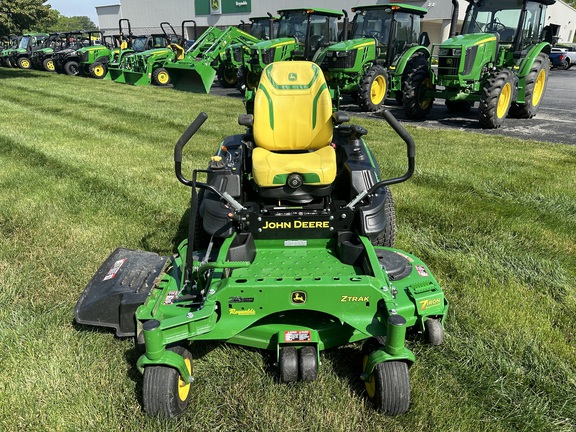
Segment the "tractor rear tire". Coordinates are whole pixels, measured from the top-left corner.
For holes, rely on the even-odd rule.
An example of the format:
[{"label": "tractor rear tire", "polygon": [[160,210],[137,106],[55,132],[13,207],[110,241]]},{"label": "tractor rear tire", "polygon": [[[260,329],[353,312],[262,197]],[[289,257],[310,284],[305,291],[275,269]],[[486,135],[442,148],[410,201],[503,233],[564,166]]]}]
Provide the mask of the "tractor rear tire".
[{"label": "tractor rear tire", "polygon": [[94,62],[88,66],[88,73],[90,77],[97,79],[102,79],[106,76],[107,72],[107,67],[105,64],[98,62]]},{"label": "tractor rear tire", "polygon": [[360,83],[360,101],[359,105],[364,111],[373,112],[378,112],[383,111],[388,88],[388,75],[383,66],[375,65],[370,68],[363,76]]},{"label": "tractor rear tire", "polygon": [[[183,381],[177,369],[171,367],[158,365],[160,366],[148,366],[144,368],[143,389],[143,405],[144,409],[149,415],[167,418],[172,418],[182,413],[188,405],[191,395],[190,389],[191,384]],[[190,352],[183,347],[177,346],[169,349],[183,357],[190,374],[192,374],[192,356]]]},{"label": "tractor rear tire", "polygon": [[32,69],[32,64],[29,58],[25,57],[19,57],[17,60],[17,64],[19,68],[28,70],[31,69]]},{"label": "tractor rear tire", "polygon": [[228,69],[222,64],[218,67],[217,74],[218,80],[220,84],[223,88],[232,88],[236,87],[238,80],[238,70]]},{"label": "tractor rear tire", "polygon": [[170,83],[170,76],[168,72],[165,68],[157,68],[153,71],[152,76],[152,83],[157,86],[164,87],[169,85]]},{"label": "tractor rear tire", "polygon": [[516,118],[521,118],[526,119],[534,117],[539,108],[545,92],[549,75],[550,63],[549,57],[545,53],[540,53],[535,60],[528,75],[526,76],[525,95],[525,104],[513,103],[510,110],[510,116]]},{"label": "tractor rear tire", "polygon": [[483,88],[479,106],[480,116],[479,118],[482,129],[494,129],[500,127],[508,115],[514,95],[513,72],[507,69],[503,69],[487,80]]},{"label": "tractor rear tire", "polygon": [[417,67],[411,74],[409,74],[404,85],[403,94],[404,92],[403,105],[404,113],[409,119],[416,120],[424,119],[432,109],[434,98],[424,95],[427,90],[435,90],[431,74],[427,66]]},{"label": "tractor rear tire", "polygon": [[394,203],[390,188],[387,185],[385,188],[386,192],[386,196],[384,204],[384,209],[386,220],[386,225],[384,230],[378,235],[376,239],[371,242],[374,246],[394,247],[395,239],[395,232],[396,228],[395,221],[395,212]]},{"label": "tractor rear tire", "polygon": [[44,69],[45,70],[49,72],[56,72],[55,67],[53,60],[54,59],[49,58],[44,60],[42,65]]},{"label": "tractor rear tire", "polygon": [[78,76],[80,71],[78,62],[74,61],[68,61],[64,66],[64,70],[67,75],[74,76]]}]

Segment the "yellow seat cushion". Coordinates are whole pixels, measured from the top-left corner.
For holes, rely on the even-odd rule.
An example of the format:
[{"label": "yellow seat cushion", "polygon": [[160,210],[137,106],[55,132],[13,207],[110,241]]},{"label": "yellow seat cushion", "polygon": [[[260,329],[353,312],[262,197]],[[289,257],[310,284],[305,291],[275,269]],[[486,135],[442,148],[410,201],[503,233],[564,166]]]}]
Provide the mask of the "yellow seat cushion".
[{"label": "yellow seat cushion", "polygon": [[321,70],[315,63],[303,61],[287,61],[270,64],[263,70],[254,101],[254,137],[256,146],[272,151],[299,150],[311,150],[321,148],[331,143],[333,133],[331,97]]},{"label": "yellow seat cushion", "polygon": [[321,186],[330,184],[335,180],[336,174],[336,152],[332,146],[327,146],[317,150],[304,153],[289,154],[283,153],[275,153],[260,147],[255,148],[252,155],[254,180],[260,187],[276,187],[284,185],[289,175],[293,173],[300,173],[304,178],[304,184],[309,185]]}]

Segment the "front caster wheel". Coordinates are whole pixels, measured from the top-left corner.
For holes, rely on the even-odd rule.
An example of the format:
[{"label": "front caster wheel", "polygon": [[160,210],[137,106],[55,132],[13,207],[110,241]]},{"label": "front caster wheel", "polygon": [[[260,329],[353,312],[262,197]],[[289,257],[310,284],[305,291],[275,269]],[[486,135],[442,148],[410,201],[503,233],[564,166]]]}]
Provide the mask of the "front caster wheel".
[{"label": "front caster wheel", "polygon": [[[182,413],[186,408],[190,399],[190,383],[184,382],[178,371],[172,367],[164,366],[149,366],[144,369],[143,392],[143,401],[144,409],[149,415],[167,418],[172,418]],[[192,375],[192,356],[190,352],[182,347],[178,346],[169,349],[183,357],[188,370]]]},{"label": "front caster wheel", "polygon": [[312,381],[316,380],[317,376],[318,368],[318,360],[316,348],[313,346],[305,346],[299,349],[299,365],[300,381]]},{"label": "front caster wheel", "polygon": [[280,381],[285,383],[296,382],[299,376],[299,367],[298,352],[296,348],[288,346],[290,347],[284,347],[280,349],[279,360],[279,365]]},{"label": "front caster wheel", "polygon": [[365,383],[368,396],[373,402],[376,409],[386,415],[398,415],[406,413],[409,409],[411,392],[408,367],[406,363],[399,361],[385,361],[387,362],[377,364],[368,380]]},{"label": "front caster wheel", "polygon": [[424,334],[426,342],[432,345],[441,345],[444,340],[444,330],[441,321],[442,320],[429,318],[424,322]]}]

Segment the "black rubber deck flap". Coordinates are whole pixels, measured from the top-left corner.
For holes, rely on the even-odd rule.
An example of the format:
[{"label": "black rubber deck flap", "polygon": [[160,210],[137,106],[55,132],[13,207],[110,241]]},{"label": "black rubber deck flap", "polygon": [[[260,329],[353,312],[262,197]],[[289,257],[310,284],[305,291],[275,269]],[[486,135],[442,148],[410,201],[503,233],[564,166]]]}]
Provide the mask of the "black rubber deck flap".
[{"label": "black rubber deck flap", "polygon": [[109,256],[89,282],[77,303],[74,311],[76,322],[82,324],[115,328],[117,337],[123,337],[136,336],[134,312],[146,299],[153,285],[154,281],[166,264],[168,257],[163,257],[155,253],[118,248]]}]

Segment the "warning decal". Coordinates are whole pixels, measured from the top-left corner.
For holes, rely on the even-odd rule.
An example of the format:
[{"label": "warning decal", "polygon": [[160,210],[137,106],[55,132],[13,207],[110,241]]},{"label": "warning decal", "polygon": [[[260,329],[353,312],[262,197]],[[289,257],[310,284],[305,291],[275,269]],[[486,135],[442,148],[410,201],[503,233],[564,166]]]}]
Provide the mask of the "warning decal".
[{"label": "warning decal", "polygon": [[127,259],[128,258],[124,258],[115,262],[112,268],[111,268],[103,279],[103,281],[105,281],[113,279],[116,275],[124,263]]},{"label": "warning decal", "polygon": [[284,341],[287,342],[306,342],[311,341],[311,332],[308,330],[299,330],[297,331],[285,331],[284,334]]}]

